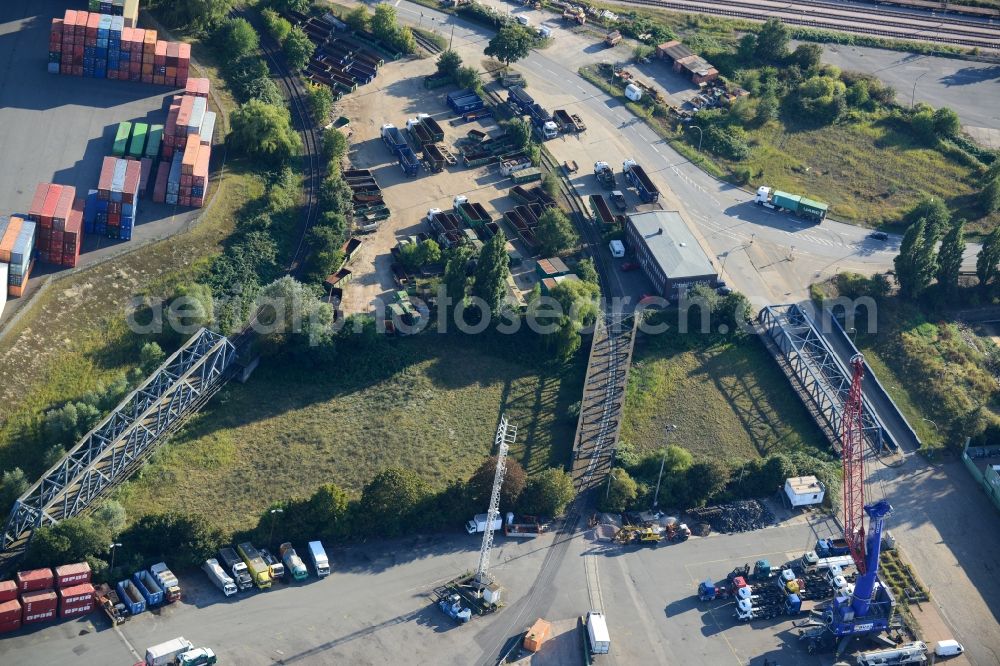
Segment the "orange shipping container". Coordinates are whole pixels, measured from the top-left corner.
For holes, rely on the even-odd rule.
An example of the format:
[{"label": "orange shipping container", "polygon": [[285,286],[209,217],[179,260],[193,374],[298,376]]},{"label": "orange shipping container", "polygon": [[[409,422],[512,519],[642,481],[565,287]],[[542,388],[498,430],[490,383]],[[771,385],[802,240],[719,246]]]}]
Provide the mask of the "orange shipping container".
[{"label": "orange shipping container", "polygon": [[193,175],[197,178],[207,180],[208,176],[210,161],[211,150],[210,146],[202,145],[198,152],[197,160],[193,170]]},{"label": "orange shipping container", "polygon": [[529,629],[526,634],[523,643],[524,648],[533,652],[537,652],[545,641],[551,636],[551,624],[543,619],[539,618]]},{"label": "orange shipping container", "polygon": [[144,51],[152,54],[155,50],[158,35],[156,30],[146,29],[144,35]]},{"label": "orange shipping container", "polygon": [[15,216],[10,218],[5,232],[0,240],[0,262],[11,262],[11,252],[22,227],[22,219]]},{"label": "orange shipping container", "polygon": [[17,298],[21,297],[28,284],[28,280],[30,279],[30,275],[34,265],[34,261],[31,261],[25,273],[22,284],[20,286],[10,285],[8,288],[8,295],[11,297]]},{"label": "orange shipping container", "polygon": [[182,159],[181,169],[181,173],[190,176],[193,172],[198,160],[198,152],[201,147],[200,142],[200,137],[196,134],[191,134],[188,138]]}]

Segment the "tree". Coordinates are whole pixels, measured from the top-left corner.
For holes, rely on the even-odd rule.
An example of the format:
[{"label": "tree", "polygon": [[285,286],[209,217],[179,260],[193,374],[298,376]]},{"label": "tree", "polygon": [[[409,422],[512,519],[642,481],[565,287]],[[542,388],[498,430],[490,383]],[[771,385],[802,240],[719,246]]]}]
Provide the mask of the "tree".
[{"label": "tree", "polygon": [[306,506],[308,519],[311,527],[319,531],[320,535],[326,538],[345,539],[350,535],[350,504],[347,492],[335,484],[324,484],[317,489],[310,498]]},{"label": "tree", "polygon": [[319,198],[321,207],[327,211],[346,216],[353,212],[353,191],[350,186],[342,177],[339,168],[326,176],[321,184]]},{"label": "tree", "polygon": [[957,288],[966,244],[964,238],[964,220],[958,220],[949,230],[942,240],[938,253],[937,280],[946,293],[954,293]]},{"label": "tree", "polygon": [[956,136],[961,128],[961,122],[956,112],[948,107],[940,107],[933,113],[934,131],[940,137],[950,138]]},{"label": "tree", "polygon": [[182,337],[186,331],[195,331],[202,327],[211,327],[214,321],[214,302],[211,289],[208,285],[196,282],[189,282],[178,285],[169,299],[167,324],[175,328]]},{"label": "tree", "polygon": [[324,156],[328,162],[339,167],[340,161],[347,153],[349,146],[346,136],[340,131],[334,128],[324,130],[322,137],[322,147]]},{"label": "tree", "polygon": [[778,18],[771,18],[766,21],[757,34],[754,54],[757,60],[766,64],[779,64],[783,62],[788,54],[789,30]]},{"label": "tree", "polygon": [[290,22],[283,18],[273,8],[266,8],[261,13],[268,32],[277,43],[281,44],[289,34],[292,28]]},{"label": "tree", "polygon": [[563,316],[560,320],[557,329],[554,333],[544,336],[543,340],[545,345],[549,350],[554,358],[562,362],[568,362],[577,352],[581,345],[581,337],[573,320],[567,316]]},{"label": "tree", "polygon": [[233,18],[228,20],[221,30],[223,36],[218,44],[227,57],[238,58],[255,53],[259,47],[259,36],[251,24],[245,18]]},{"label": "tree", "polygon": [[985,287],[994,279],[998,276],[998,264],[1000,264],[1000,226],[998,226],[987,236],[983,243],[980,251],[977,257],[976,270],[980,285]]},{"label": "tree", "polygon": [[468,66],[461,66],[454,72],[453,76],[455,83],[459,88],[476,90],[477,91],[481,90],[482,84],[478,70],[474,67]]},{"label": "tree", "polygon": [[514,118],[504,124],[505,132],[511,139],[513,146],[516,150],[523,150],[531,143],[532,131],[530,123],[522,118]]},{"label": "tree", "polygon": [[502,26],[495,36],[490,40],[484,51],[485,55],[498,59],[507,66],[527,56],[534,43],[534,35],[521,25],[512,22],[508,22]]},{"label": "tree", "polygon": [[422,266],[423,255],[419,244],[415,243],[408,243],[401,246],[399,254],[400,261],[404,268],[410,271],[415,271]]},{"label": "tree", "polygon": [[577,330],[593,324],[599,313],[600,288],[597,284],[580,280],[574,281],[566,280],[559,283],[550,290],[550,296],[559,303],[563,315],[569,317]]},{"label": "tree", "polygon": [[66,452],[66,450],[62,444],[57,443],[46,449],[46,450],[42,460],[42,465],[46,470],[50,469],[58,463],[62,459]]},{"label": "tree", "polygon": [[486,243],[481,252],[475,271],[472,291],[472,295],[481,298],[490,312],[495,315],[499,313],[506,290],[506,279],[509,274],[509,257],[506,251],[506,245],[507,239],[502,229]]},{"label": "tree", "polygon": [[312,3],[312,0],[270,0],[271,7],[283,12],[293,12],[304,13],[308,11]]},{"label": "tree", "polygon": [[391,43],[395,38],[398,28],[397,15],[395,7],[387,3],[383,2],[375,6],[373,15],[370,22],[371,31],[377,38]]},{"label": "tree", "polygon": [[741,62],[752,63],[756,56],[757,42],[757,37],[753,32],[748,32],[741,37],[739,41],[736,54]]},{"label": "tree", "polygon": [[154,341],[144,343],[140,350],[140,366],[145,373],[149,374],[159,366],[165,359],[166,355],[160,346]]},{"label": "tree", "polygon": [[231,124],[230,147],[250,157],[273,164],[283,164],[299,151],[301,144],[300,136],[292,129],[289,112],[286,108],[266,104],[257,100],[249,100],[231,115]]},{"label": "tree", "polygon": [[599,279],[593,259],[589,257],[583,259],[578,263],[575,271],[578,277],[585,282],[589,282],[599,286]]},{"label": "tree", "polygon": [[352,31],[359,32],[368,31],[371,19],[371,16],[365,6],[358,6],[350,11],[345,17],[344,21]]},{"label": "tree", "polygon": [[293,27],[283,43],[283,51],[289,67],[292,71],[298,71],[304,68],[308,63],[315,49],[315,47],[305,31],[298,27]]},{"label": "tree", "polygon": [[[934,144],[938,138],[935,127],[934,113],[927,105],[918,105],[910,117],[910,124],[915,134],[929,143]],[[923,108],[918,107],[923,106]]]},{"label": "tree", "polygon": [[988,181],[981,192],[979,198],[980,206],[985,214],[990,214],[1000,209],[1000,175]]},{"label": "tree", "polygon": [[394,47],[402,53],[411,54],[415,52],[416,48],[416,41],[413,35],[411,28],[404,26],[398,28],[391,42]]},{"label": "tree", "polygon": [[548,468],[530,477],[520,499],[521,512],[531,515],[559,517],[564,513],[566,508],[576,495],[572,477],[561,468]]},{"label": "tree", "polygon": [[556,198],[559,193],[559,180],[557,175],[552,171],[548,171],[542,179],[541,184],[543,191],[551,197]]},{"label": "tree", "polygon": [[[515,458],[508,456],[506,463],[506,472],[501,486],[500,501],[500,507],[502,511],[513,511],[527,484],[527,474],[521,465]],[[468,483],[471,499],[476,507],[488,507],[491,497],[497,462],[497,456],[490,456],[477,469],[470,478]]]},{"label": "tree", "polygon": [[403,468],[389,468],[378,473],[364,488],[358,505],[359,527],[364,533],[386,537],[400,536],[408,526],[413,513],[430,494],[428,486],[411,471]]},{"label": "tree", "polygon": [[465,246],[460,246],[449,253],[446,263],[443,281],[447,297],[451,303],[457,304],[465,300],[468,279],[467,269],[471,256],[471,250]]},{"label": "tree", "polygon": [[462,64],[462,58],[458,53],[450,49],[442,52],[437,60],[437,72],[442,75],[454,76],[457,71]]},{"label": "tree", "polygon": [[48,440],[55,443],[68,444],[78,440],[100,420],[101,412],[96,405],[86,402],[79,401],[67,403],[59,408],[45,411],[44,431]]},{"label": "tree", "polygon": [[902,240],[899,253],[894,260],[894,264],[901,294],[905,297],[914,298],[918,297],[928,285],[935,272],[936,265],[933,241],[928,242],[926,226],[926,220],[922,219],[915,224],[908,228]]},{"label": "tree", "polygon": [[[122,533],[119,538],[125,552],[142,553],[147,561],[167,560],[179,570],[196,567],[212,556],[223,543],[223,534],[201,517],[171,512],[171,513],[147,515],[141,518]],[[105,540],[104,547],[108,546]]]},{"label": "tree", "polygon": [[609,473],[609,485],[599,502],[599,508],[603,511],[619,513],[627,509],[634,504],[638,496],[638,485],[625,469],[615,467]]},{"label": "tree", "polygon": [[539,216],[538,225],[535,232],[539,247],[543,255],[550,256],[556,255],[567,251],[576,245],[578,239],[572,224],[566,215],[558,208],[549,208]]},{"label": "tree", "polygon": [[127,518],[126,511],[123,505],[114,500],[105,500],[98,505],[92,513],[92,517],[96,524],[106,528],[111,538],[117,538],[124,530],[127,524]]},{"label": "tree", "polygon": [[757,124],[762,125],[777,118],[779,113],[779,102],[777,96],[771,92],[761,97],[757,105],[755,120]]},{"label": "tree", "polygon": [[420,243],[420,247],[422,255],[421,260],[421,265],[435,264],[440,262],[442,255],[440,245],[432,239],[428,239]]},{"label": "tree", "polygon": [[106,553],[108,544],[112,536],[107,527],[98,523],[89,516],[77,516],[65,519],[54,525],[43,526],[36,531],[25,559],[33,567],[52,567],[83,560]]},{"label": "tree", "polygon": [[9,512],[12,507],[14,502],[28,489],[29,485],[28,481],[23,471],[18,466],[14,468],[4,471],[0,480],[0,511]]},{"label": "tree", "polygon": [[789,59],[792,63],[798,65],[802,72],[811,72],[816,70],[821,63],[821,59],[823,51],[822,47],[818,44],[814,43],[804,43],[797,46],[790,56]]},{"label": "tree", "polygon": [[224,19],[232,8],[234,0],[156,0],[150,3],[150,9],[156,8],[157,17],[171,27],[186,28],[198,33],[202,33],[212,29]]},{"label": "tree", "polygon": [[[329,118],[334,102],[333,93],[329,87],[321,84],[310,83],[306,85],[307,98],[307,102],[312,118],[317,125],[324,125]],[[343,136],[340,132],[332,129],[324,134],[334,133]]]},{"label": "tree", "polygon": [[259,318],[265,325],[270,324],[270,331],[267,337],[279,345],[290,342],[305,346],[313,346],[328,341],[332,334],[333,312],[331,305],[319,299],[319,294],[315,289],[287,275],[262,288],[257,304],[269,306],[268,311]]},{"label": "tree", "polygon": [[904,217],[904,224],[911,225],[922,219],[926,220],[927,228],[932,234],[936,242],[950,227],[951,215],[942,199],[931,197],[923,197]]},{"label": "tree", "polygon": [[846,106],[846,86],[842,81],[826,76],[814,76],[802,82],[791,95],[791,102],[801,119],[817,123],[830,123],[837,119]]}]

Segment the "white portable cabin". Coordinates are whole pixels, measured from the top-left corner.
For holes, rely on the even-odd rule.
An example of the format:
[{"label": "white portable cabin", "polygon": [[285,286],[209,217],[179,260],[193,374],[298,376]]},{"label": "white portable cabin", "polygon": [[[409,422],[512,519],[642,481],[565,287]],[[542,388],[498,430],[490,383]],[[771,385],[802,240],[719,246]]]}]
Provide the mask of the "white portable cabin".
[{"label": "white portable cabin", "polygon": [[800,477],[793,477],[786,479],[784,490],[789,501],[793,507],[817,505],[823,502],[826,490],[825,485],[814,476],[802,476]]},{"label": "white portable cabin", "polygon": [[630,83],[626,86],[625,95],[629,100],[634,101],[638,101],[642,98],[643,90],[634,84]]}]

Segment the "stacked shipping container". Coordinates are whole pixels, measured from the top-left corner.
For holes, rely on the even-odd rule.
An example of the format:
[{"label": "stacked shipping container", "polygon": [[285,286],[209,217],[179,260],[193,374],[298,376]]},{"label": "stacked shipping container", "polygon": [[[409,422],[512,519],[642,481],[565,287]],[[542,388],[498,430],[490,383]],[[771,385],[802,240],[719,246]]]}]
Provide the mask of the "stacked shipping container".
[{"label": "stacked shipping container", "polygon": [[13,297],[20,297],[29,278],[33,264],[32,257],[35,239],[36,223],[16,216],[8,218],[0,218],[0,263],[7,264],[7,279],[6,284],[7,294]]},{"label": "stacked shipping container", "polygon": [[75,267],[80,253],[83,229],[83,215],[82,204],[77,200],[75,187],[42,183],[37,186],[35,194],[28,212],[28,219],[36,223],[36,235],[35,248],[41,261],[68,267]]},{"label": "stacked shipping container", "polygon": [[97,190],[89,191],[84,207],[83,223],[87,233],[98,234],[115,239],[130,240],[137,212],[142,165],[139,161],[109,157],[105,157],[103,162]]},{"label": "stacked shipping container", "polygon": [[164,130],[162,152],[163,158],[157,171],[153,194],[153,201],[202,208],[207,187],[212,142],[217,114],[207,110],[207,99],[209,84],[208,79],[190,79],[184,95],[177,95],[173,98]]},{"label": "stacked shipping container", "polygon": [[86,562],[56,567],[55,576],[50,568],[18,572],[14,581],[0,582],[0,633],[15,631],[24,624],[43,622],[55,618],[57,613],[61,618],[76,617],[93,611],[96,606],[95,591],[90,582],[91,570]]},{"label": "stacked shipping container", "polygon": [[53,19],[50,33],[48,69],[49,73],[135,81],[178,87],[187,85],[190,62],[190,44],[158,40],[156,30],[143,30],[128,25],[124,17],[94,12],[67,10],[63,19]]},{"label": "stacked shipping container", "polygon": [[88,5],[89,11],[104,14],[109,14],[115,16],[123,16],[125,23],[125,27],[135,27],[137,20],[138,8],[139,0],[89,0]]}]

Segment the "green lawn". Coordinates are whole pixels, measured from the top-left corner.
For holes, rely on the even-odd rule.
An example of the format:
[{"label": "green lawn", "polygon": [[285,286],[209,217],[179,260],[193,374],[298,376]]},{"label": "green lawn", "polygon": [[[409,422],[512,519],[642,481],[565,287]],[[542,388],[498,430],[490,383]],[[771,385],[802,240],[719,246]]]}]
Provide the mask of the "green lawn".
[{"label": "green lawn", "polygon": [[776,363],[756,338],[737,344],[731,342],[705,343],[693,336],[684,338],[665,335],[654,338],[639,338],[628,384],[622,441],[642,453],[663,447],[665,427],[671,423],[679,427],[669,440],[691,451],[697,458],[739,462],[780,452],[802,451],[828,460],[832,456],[827,442]]},{"label": "green lawn", "polygon": [[309,495],[322,483],[335,482],[356,493],[378,470],[394,465],[412,468],[436,488],[455,478],[465,478],[490,454],[498,416],[505,410],[519,430],[512,453],[530,473],[566,462],[577,420],[568,416],[569,406],[580,399],[585,358],[558,371],[538,371],[512,357],[482,351],[481,339],[431,334],[382,342],[376,362],[352,366],[347,355],[325,365],[300,365],[283,361],[263,364],[246,385],[232,384],[180,435],[158,452],[153,463],[120,493],[131,520],[143,514],[174,509],[199,514],[226,531],[250,526],[272,501]]}]

